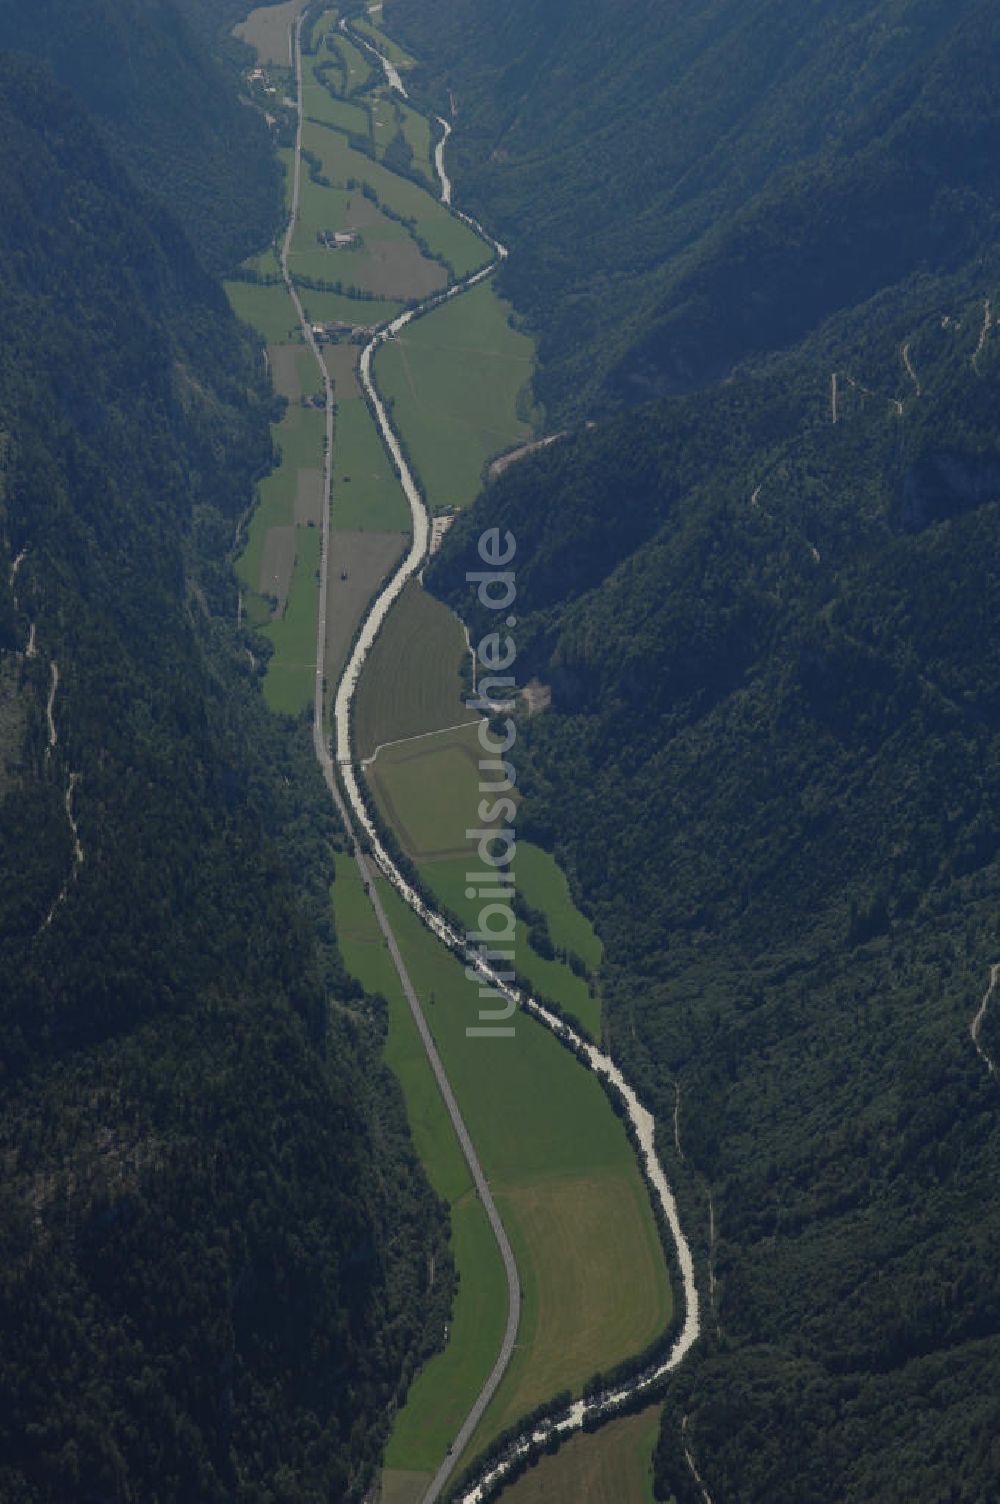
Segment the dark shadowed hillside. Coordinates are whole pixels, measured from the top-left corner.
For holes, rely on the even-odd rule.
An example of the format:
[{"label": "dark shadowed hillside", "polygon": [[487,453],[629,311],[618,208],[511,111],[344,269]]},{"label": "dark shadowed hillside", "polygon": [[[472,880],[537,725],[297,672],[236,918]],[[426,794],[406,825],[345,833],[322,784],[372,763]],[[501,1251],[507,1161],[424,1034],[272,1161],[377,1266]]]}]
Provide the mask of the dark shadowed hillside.
[{"label": "dark shadowed hillside", "polygon": [[[517,540],[519,683],[535,677],[551,689],[551,707],[521,724],[522,832],[555,847],[606,943],[606,1035],[659,1114],[661,1144],[672,1145],[677,1090],[683,1159],[668,1149],[698,1252],[708,1331],[697,1357],[671,1384],[658,1461],[659,1496],[699,1504],[680,1429],[715,1500],[972,1504],[998,1494],[1000,1090],[969,1034],[1000,953],[1000,600],[995,563],[1000,526],[1000,458],[994,109],[1000,78],[993,7],[870,6],[851,28],[843,7],[800,8],[751,55],[773,83],[765,143],[745,95],[747,68],[706,93],[713,44],[736,45],[736,16],[716,7],[700,53],[690,45],[695,18],[635,6],[628,37],[655,23],[666,87],[697,92],[698,108],[663,124],[645,179],[648,210],[624,209],[626,183],[597,178],[626,224],[651,224],[648,278],[627,288],[655,318],[644,337],[626,312],[613,339],[601,317],[627,300],[605,240],[570,236],[574,152],[616,131],[610,112],[588,114],[575,148],[555,110],[538,123],[530,105],[593,76],[596,100],[627,76],[597,51],[592,20],[566,29],[563,64],[527,74],[531,23],[503,34],[525,45],[519,73],[473,4],[464,12],[483,52],[449,60],[478,129],[463,162],[469,188],[498,193],[516,241],[509,282],[543,329],[549,389],[561,412],[576,361],[597,351],[604,396],[693,387],[577,432],[508,470],[452,530],[428,582],[479,628],[465,578],[484,524],[510,528]],[[666,202],[680,203],[681,181],[661,164],[698,119],[707,130],[710,100],[718,153],[684,169],[691,235],[685,243]],[[529,160],[528,122],[550,130],[558,192],[535,220],[545,153]],[[812,141],[779,120],[774,90],[812,77],[797,120],[823,120]],[[556,243],[561,286],[542,295],[542,247]],[[395,9],[428,37],[441,20],[408,0]],[[852,87],[830,48],[833,33],[853,36]],[[1000,1056],[1000,1016],[990,1011],[979,1043]],[[477,78],[509,109],[479,109]],[[825,110],[824,75],[839,87],[844,108]],[[649,100],[638,90],[631,124],[642,134]],[[638,49],[629,87],[649,68],[650,47]],[[782,170],[756,177],[746,164],[779,159]]]},{"label": "dark shadowed hillside", "polygon": [[[535,676],[552,688],[552,707],[521,728],[522,834],[555,846],[608,946],[606,1034],[657,1109],[666,1145],[679,1084],[686,1162],[674,1162],[701,1257],[710,1336],[671,1396],[660,1467],[666,1497],[696,1500],[677,1440],[681,1414],[693,1415],[700,1467],[714,1498],[829,1501],[982,1500],[1000,1486],[994,1437],[1000,1356],[999,1211],[1000,1096],[968,1034],[996,955],[1000,883],[1000,607],[995,560],[1000,514],[1000,445],[995,422],[1000,350],[994,336],[973,368],[984,304],[961,279],[864,312],[796,354],[715,392],[637,410],[513,467],[454,529],[430,582],[465,613],[475,540],[488,521],[517,537],[519,683]],[[709,1297],[708,1193],[714,1201],[716,1301]],[[918,399],[899,358],[904,341],[923,386]],[[840,371],[839,422],[830,422],[831,371]],[[996,1014],[983,1031],[987,1050],[1000,1054]]]},{"label": "dark shadowed hillside", "polygon": [[254,354],[172,219],[136,191],[76,103],[38,67],[0,56],[0,543],[0,1001],[3,1185],[0,1195],[0,1495],[5,1501],[358,1499],[367,1485],[392,1403],[451,1292],[446,1278],[428,1293],[427,1248],[445,1257],[440,1216],[411,1153],[397,1091],[377,1062],[382,1024],[346,980],[328,918],[332,844],[339,839],[308,746],[265,716],[237,633],[226,553],[255,475],[270,462],[266,396],[254,377]]},{"label": "dark shadowed hillside", "polygon": [[541,336],[539,393],[555,418],[706,385],[749,356],[794,344],[826,317],[915,272],[951,268],[993,240],[998,134],[995,81],[998,41],[996,9],[981,0],[822,3],[808,6],[777,0],[650,4],[637,0],[580,7],[391,0],[386,19],[430,59],[424,85],[442,105],[453,88],[459,105],[453,157],[460,189],[514,245],[504,283]]},{"label": "dark shadowed hillside", "polygon": [[220,274],[271,238],[281,213],[280,181],[262,117],[238,99],[238,68],[245,51],[223,34],[247,9],[231,0],[41,0],[27,5],[18,0],[0,0],[0,48],[30,53],[45,60],[57,78],[81,100],[108,131],[118,153],[143,187],[170,203],[208,267]]}]

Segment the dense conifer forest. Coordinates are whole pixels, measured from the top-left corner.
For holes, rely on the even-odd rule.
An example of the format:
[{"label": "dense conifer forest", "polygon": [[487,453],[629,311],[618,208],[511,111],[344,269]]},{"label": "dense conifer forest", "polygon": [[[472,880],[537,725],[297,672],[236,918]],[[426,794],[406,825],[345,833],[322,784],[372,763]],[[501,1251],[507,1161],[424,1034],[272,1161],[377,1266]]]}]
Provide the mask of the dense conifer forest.
[{"label": "dense conifer forest", "polygon": [[[656,1459],[657,1497],[701,1504],[688,1452],[717,1504],[976,1504],[1000,1496],[1000,1088],[969,1034],[1000,949],[999,332],[1000,23],[992,0],[551,0],[385,0],[384,21],[424,62],[406,81],[415,100],[454,116],[448,155],[458,198],[513,246],[500,283],[540,345],[533,395],[565,436],[489,483],[427,570],[426,583],[480,631],[466,578],[484,525],[516,535],[518,679],[550,690],[548,708],[518,721],[519,832],[555,851],[606,949],[598,979],[606,1043],[657,1115],[658,1139],[696,1255],[704,1336],[670,1384]],[[269,133],[240,97],[239,0],[0,0],[0,1259],[0,1498],[19,1504],[80,1500],[356,1501],[366,1497],[395,1405],[448,1319],[454,1288],[445,1217],[415,1158],[397,1083],[381,1063],[386,1011],[346,975],[331,917],[332,854],[344,845],[303,724],[263,711],[261,641],[238,626],[232,542],[271,454],[277,400],[217,278],[269,242],[284,213]],[[1000,1009],[992,1010],[979,1043],[1000,1059]]]},{"label": "dense conifer forest", "polygon": [[269,241],[281,218],[279,175],[264,120],[240,99],[240,70],[253,55],[227,33],[249,8],[239,0],[43,0],[27,5],[20,0],[0,0],[0,48],[43,58],[55,77],[83,102],[137,182],[169,207],[197,248],[203,264],[217,275],[229,272],[240,260]]},{"label": "dense conifer forest", "polygon": [[1000,156],[996,102],[997,15],[989,0],[824,1],[805,6],[790,0],[663,0],[580,5],[389,0],[386,16],[428,60],[424,85],[440,104],[455,100],[454,173],[458,189],[513,245],[503,283],[541,338],[542,367],[536,386],[556,424],[654,395],[697,388],[723,376],[742,358],[795,344],[818,322],[923,269],[950,268],[993,242]]},{"label": "dense conifer forest", "polygon": [[[114,135],[33,60],[0,53],[0,539],[0,1028],[3,1037],[0,1220],[0,1495],[6,1501],[359,1499],[380,1453],[389,1408],[445,1318],[452,1297],[443,1217],[413,1156],[397,1086],[378,1061],[385,1020],[346,978],[331,929],[329,893],[337,831],[307,735],[265,714],[237,614],[228,550],[255,477],[269,467],[271,398],[254,349],[182,230],[190,205],[171,183],[154,200],[119,158]],[[208,261],[221,244],[210,225],[195,223]],[[267,160],[261,162],[260,201],[274,211]]]},{"label": "dense conifer forest", "polygon": [[[649,124],[672,95],[647,91],[652,72],[692,90],[691,59],[638,47],[633,70],[597,67],[595,37],[632,47],[644,22],[667,33],[661,8],[596,6],[578,25],[567,11],[557,67],[540,66],[530,15],[469,3],[440,16],[413,0],[396,0],[403,34],[455,50],[427,87],[449,81],[480,137],[463,147],[464,187],[504,203],[516,243],[508,283],[546,331],[539,383],[559,420],[574,412],[573,375],[588,356],[597,380],[580,379],[588,403],[609,408],[650,388],[673,393],[574,433],[507,470],[450,533],[428,583],[480,629],[465,576],[484,525],[509,528],[517,540],[519,684],[534,678],[551,689],[551,708],[524,722],[518,747],[523,834],[555,849],[606,943],[606,1031],[613,1049],[658,1112],[661,1143],[672,1144],[675,1106],[683,1154],[670,1157],[699,1251],[708,1338],[670,1391],[657,1464],[660,1497],[702,1499],[684,1455],[681,1427],[713,1499],[748,1501],[981,1501],[1000,1490],[999,1095],[969,1033],[997,955],[1000,890],[1000,599],[995,562],[1000,511],[995,153],[1000,54],[993,6],[873,6],[851,31],[846,7],[752,6],[788,24],[768,57],[786,112],[771,102],[766,138],[752,135],[740,98],[759,59],[746,37],[745,68],[687,114]],[[602,180],[606,214],[575,192],[589,147],[636,160],[641,137],[652,155],[686,152],[678,168],[644,180],[640,166]],[[656,233],[655,289],[626,275],[627,197],[645,181]],[[816,99],[787,97],[793,76],[812,76],[825,58],[846,102],[806,141]],[[710,193],[697,142],[728,110],[743,123]],[[718,47],[720,7],[684,7],[689,32]],[[571,115],[569,102],[588,63],[607,108]],[[662,260],[670,225],[662,204],[685,201],[684,250]],[[845,35],[863,37],[868,63],[847,92]],[[991,1013],[981,1042],[1000,1053],[1000,1023]],[[565,228],[558,255],[543,257],[557,219]],[[643,318],[618,317],[630,292]],[[458,15],[471,42],[459,58]],[[655,254],[642,234],[629,254]],[[556,185],[538,208],[546,170]]]}]

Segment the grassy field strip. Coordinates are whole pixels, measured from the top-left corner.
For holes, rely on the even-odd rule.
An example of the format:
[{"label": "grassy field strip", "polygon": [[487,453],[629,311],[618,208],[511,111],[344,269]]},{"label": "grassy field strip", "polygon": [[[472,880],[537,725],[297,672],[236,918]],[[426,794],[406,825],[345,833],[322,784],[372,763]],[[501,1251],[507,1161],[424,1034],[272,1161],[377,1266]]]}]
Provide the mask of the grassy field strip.
[{"label": "grassy field strip", "polygon": [[339,529],[384,532],[411,532],[411,520],[409,507],[366,405],[362,401],[356,399],[338,402],[334,458],[333,526]]},{"label": "grassy field strip", "polygon": [[308,135],[309,148],[320,158],[323,173],[335,187],[345,188],[349,180],[367,184],[376,195],[380,204],[387,205],[394,213],[415,222],[416,233],[426,242],[432,255],[441,255],[452,268],[456,277],[462,279],[489,262],[490,252],[472,228],[453,215],[425,188],[393,173],[383,165],[351,147],[345,135],[335,130],[311,126]]},{"label": "grassy field strip", "polygon": [[522,842],[519,847],[518,878],[519,891],[529,904],[545,911],[554,944],[580,956],[590,971],[596,971],[603,958],[603,946],[590,921],[574,904],[566,875],[551,854],[530,843]]},{"label": "grassy field strip", "polygon": [[352,297],[345,294],[303,287],[300,290],[305,315],[310,322],[321,323],[341,322],[367,330],[372,330],[385,321],[397,317],[403,306],[401,301],[374,297],[368,298]]},{"label": "grassy field strip", "polygon": [[[593,1075],[582,1070],[551,1034],[528,1017],[519,1018],[516,1038],[497,1042],[467,1038],[465,1025],[476,1018],[477,990],[467,981],[460,961],[448,954],[387,884],[382,898],[415,985],[426,1002],[427,1019],[515,1247],[524,1295],[522,1324],[514,1359],[472,1445],[474,1451],[534,1404],[565,1387],[576,1388],[600,1366],[608,1366],[645,1347],[668,1324],[671,1308],[669,1283],[649,1202],[626,1135]],[[428,1406],[438,1379],[429,1367],[418,1379],[412,1394]],[[395,1467],[418,1467],[417,1454],[393,1449]]]},{"label": "grassy field strip", "polygon": [[[384,817],[440,902],[471,928],[476,918],[477,902],[467,897],[466,873],[478,864],[465,833],[478,824],[480,743],[477,718],[433,735],[409,736],[383,748],[378,759],[367,765],[367,778]],[[603,949],[590,923],[574,906],[566,878],[553,857],[532,844],[519,840],[515,865],[518,892],[530,907],[544,912],[553,946],[577,955],[591,974],[599,967]],[[567,961],[538,953],[530,943],[528,926],[519,917],[516,927],[516,967],[539,994],[552,1000],[574,1017],[596,1041],[601,1037],[600,1003],[583,976],[576,974]],[[368,661],[358,694],[359,708],[377,681],[382,693],[391,696],[397,685],[387,670],[399,665],[404,691],[417,701],[434,655],[422,666],[405,652],[405,641],[397,658],[386,653],[384,677],[367,679],[376,652]],[[393,617],[382,631],[385,639]]]},{"label": "grassy field strip", "polygon": [[509,326],[509,310],[488,282],[462,298],[451,301],[410,323],[397,339],[389,341],[380,350],[375,370],[381,392],[393,405],[393,416],[434,511],[469,506],[482,488],[489,462],[499,454],[531,439],[534,429],[520,414],[534,369],[533,341]]},{"label": "grassy field strip", "polygon": [[407,105],[397,106],[401,115],[403,133],[413,153],[413,166],[423,172],[429,179],[433,179],[434,173],[432,154],[432,144],[433,134],[429,119]]},{"label": "grassy field strip", "polygon": [[308,85],[306,102],[307,118],[318,120],[354,134],[367,135],[370,129],[370,117],[368,111],[361,106],[333,98],[323,84]]},{"label": "grassy field strip", "polygon": [[[274,711],[295,716],[305,710],[313,696],[316,660],[316,601],[321,549],[324,414],[302,404],[321,390],[317,372],[308,365],[298,315],[284,283],[256,283],[232,280],[225,287],[235,314],[257,331],[267,346],[274,389],[287,398],[286,412],[271,431],[280,461],[262,481],[236,570],[243,585],[246,618],[273,646],[263,682],[264,699]],[[305,0],[292,0],[287,4],[256,10],[236,32],[257,49],[260,63],[289,64],[289,29],[304,9]],[[280,264],[273,248],[248,262],[245,270],[260,276],[280,276]],[[294,154],[284,150],[286,206],[291,214]]]},{"label": "grassy field strip", "polygon": [[[258,502],[248,524],[244,548],[236,565],[243,586],[247,620],[268,638],[274,650],[266,671],[263,688],[266,701],[275,711],[295,715],[306,709],[312,696],[315,665],[315,595],[320,553],[320,485],[324,426],[322,412],[290,402],[281,421],[271,430],[281,460],[259,485]],[[245,318],[251,301],[253,315],[268,310],[260,322],[285,329],[277,307],[279,297],[293,311],[284,288],[262,288],[230,283],[232,301]],[[285,343],[270,347],[293,358],[275,362],[284,368],[274,378],[303,382],[310,394],[316,383],[299,363],[306,350],[290,346],[284,329]],[[239,299],[244,291],[258,295],[249,301]]]},{"label": "grassy field strip", "polygon": [[259,62],[263,65],[272,64],[290,68],[289,36],[291,26],[308,4],[308,0],[286,0],[281,4],[261,7],[253,11],[245,21],[234,27],[233,33],[256,51]]},{"label": "grassy field strip", "polygon": [[316,528],[297,528],[296,554],[291,590],[283,615],[262,630],[274,647],[274,655],[269,664],[263,687],[264,698],[272,710],[294,716],[299,714],[310,704],[314,690],[316,634],[316,605],[321,549],[321,533]]},{"label": "grassy field strip", "polygon": [[227,295],[237,317],[255,329],[267,345],[284,345],[293,341],[298,331],[295,311],[282,285],[258,285],[232,280],[225,284]]},{"label": "grassy field strip", "polygon": [[363,53],[341,33],[338,37],[337,47],[342,58],[346,76],[346,91],[350,95],[366,87],[373,71]]},{"label": "grassy field strip", "polygon": [[[585,1028],[592,1038],[601,1039],[601,1008],[599,999],[590,993],[586,979],[575,974],[563,961],[539,954],[531,945],[528,925],[518,917],[515,936],[516,967],[536,993],[553,1001]],[[421,876],[441,903],[470,926],[474,928],[477,905],[466,897],[466,872],[471,869],[468,856],[417,863]],[[519,841],[516,866],[520,892],[521,872],[534,860],[553,859],[539,848]],[[545,913],[552,933],[551,913],[543,896],[531,904]]]},{"label": "grassy field strip", "polygon": [[430,1475],[436,1469],[485,1380],[502,1337],[507,1302],[503,1268],[482,1204],[474,1194],[471,1177],[444,1107],[395,970],[352,860],[338,855],[333,896],[337,936],[347,967],[369,992],[384,995],[389,1005],[389,1033],[384,1057],[401,1083],[416,1149],[434,1189],[451,1207],[453,1254],[460,1279],[446,1347],[420,1371],[393,1431],[385,1459],[386,1468]]}]

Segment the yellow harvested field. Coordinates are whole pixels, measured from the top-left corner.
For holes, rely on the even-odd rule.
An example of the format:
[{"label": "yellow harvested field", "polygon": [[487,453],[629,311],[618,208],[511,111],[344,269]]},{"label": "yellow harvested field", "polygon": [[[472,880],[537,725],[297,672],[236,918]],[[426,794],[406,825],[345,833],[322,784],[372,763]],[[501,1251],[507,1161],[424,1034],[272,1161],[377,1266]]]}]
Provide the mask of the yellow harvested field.
[{"label": "yellow harvested field", "polygon": [[309,0],[287,0],[283,4],[262,7],[252,12],[245,21],[234,27],[233,34],[256,50],[259,63],[290,67],[289,28],[306,6]]}]

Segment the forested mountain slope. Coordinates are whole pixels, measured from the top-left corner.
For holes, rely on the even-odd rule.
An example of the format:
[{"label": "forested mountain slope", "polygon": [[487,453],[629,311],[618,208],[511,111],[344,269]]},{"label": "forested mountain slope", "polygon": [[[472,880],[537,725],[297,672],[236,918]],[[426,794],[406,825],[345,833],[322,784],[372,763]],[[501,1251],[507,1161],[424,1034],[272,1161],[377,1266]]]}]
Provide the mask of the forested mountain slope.
[{"label": "forested mountain slope", "polygon": [[[697,1355],[671,1386],[658,1463],[659,1496],[701,1501],[681,1445],[681,1425],[713,1499],[804,1504],[971,1504],[1000,1494],[1000,1198],[1000,1090],[969,1035],[1000,950],[1000,589],[995,565],[1000,521],[998,189],[991,143],[1000,78],[993,7],[866,6],[851,90],[809,149],[826,155],[761,185],[751,176],[684,256],[656,262],[658,328],[601,368],[608,380],[692,388],[580,430],[508,469],[453,528],[426,578],[480,630],[466,576],[483,526],[509,528],[516,538],[518,683],[536,677],[552,690],[551,708],[524,721],[517,749],[522,834],[555,846],[606,943],[606,1028],[612,1049],[658,1111],[660,1145],[671,1145],[678,1087],[682,1158],[672,1155],[687,1224],[697,1243],[708,1327]],[[833,7],[805,7],[767,53],[769,73],[822,79]],[[497,186],[532,253],[533,178],[526,156],[466,169],[469,183]],[[561,63],[535,75],[534,98],[549,98],[588,57],[595,91],[612,87],[588,21],[578,18]],[[678,89],[699,73],[683,22],[662,8],[631,8],[657,26],[662,58],[677,52]],[[569,290],[553,296],[569,350],[578,264],[560,240]],[[548,334],[552,392],[568,379],[548,317],[521,287]],[[717,118],[738,107],[743,72],[711,97]],[[980,1043],[1000,1058],[1000,1009],[987,1011]],[[581,351],[593,353],[598,324],[584,319]],[[650,204],[662,186],[655,160],[645,181]],[[592,245],[595,271],[610,268],[599,237]],[[910,26],[874,34],[875,16]],[[582,141],[604,128],[588,109]],[[519,140],[514,106],[502,129]],[[489,87],[515,87],[501,68]]]},{"label": "forested mountain slope", "polygon": [[795,0],[664,0],[602,0],[587,6],[455,0],[445,7],[422,0],[389,0],[385,19],[430,60],[424,84],[445,109],[450,87],[458,100],[453,156],[460,190],[513,244],[505,285],[542,337],[539,391],[555,422],[615,404],[704,386],[747,357],[795,343],[824,318],[919,270],[950,269],[992,241],[1000,138],[995,77],[1000,21],[991,0],[827,0],[804,7]]},{"label": "forested mountain slope", "polygon": [[43,57],[61,83],[74,92],[105,126],[117,150],[141,185],[171,205],[210,270],[222,274],[267,241],[276,229],[281,210],[280,182],[263,117],[238,98],[238,67],[253,55],[221,32],[247,11],[233,0],[33,0],[0,0],[0,47]]},{"label": "forested mountain slope", "polygon": [[[168,212],[137,192],[81,109],[36,63],[0,56],[0,542],[0,1033],[3,1037],[0,1220],[0,1494],[5,1501],[357,1499],[377,1458],[388,1408],[450,1295],[441,1219],[409,1148],[398,1092],[378,1063],[380,1021],[351,999],[329,924],[332,820],[304,730],[299,743],[263,714],[247,653],[234,634],[235,597],[225,556],[255,475],[269,464],[268,395],[256,382],[253,352]],[[436,1289],[429,1292],[427,1249],[438,1250]]]},{"label": "forested mountain slope", "polygon": [[[997,954],[1000,899],[1000,594],[995,563],[1000,514],[999,343],[994,330],[978,356],[986,293],[997,302],[1000,268],[995,264],[861,309],[794,354],[712,392],[636,410],[513,466],[453,529],[428,581],[467,615],[476,538],[485,524],[511,529],[517,540],[519,683],[535,675],[552,688],[552,707],[524,725],[517,752],[524,835],[556,846],[607,945],[606,1026],[614,1050],[656,1108],[666,1146],[679,1082],[685,1162],[674,1164],[701,1256],[709,1332],[687,1375],[672,1388],[660,1466],[664,1497],[698,1500],[679,1446],[680,1415],[690,1412],[699,1466],[713,1497],[746,1501],[977,1501],[999,1492],[1000,1365],[1000,1094],[968,1035]],[[711,1298],[707,1192],[714,1197],[717,1297]],[[1000,1058],[1000,1009],[987,1014],[982,1043]],[[838,423],[831,422],[830,375],[840,372]],[[904,342],[922,388],[918,397],[899,355]]]}]

